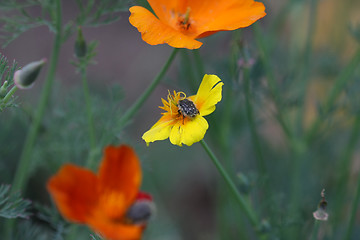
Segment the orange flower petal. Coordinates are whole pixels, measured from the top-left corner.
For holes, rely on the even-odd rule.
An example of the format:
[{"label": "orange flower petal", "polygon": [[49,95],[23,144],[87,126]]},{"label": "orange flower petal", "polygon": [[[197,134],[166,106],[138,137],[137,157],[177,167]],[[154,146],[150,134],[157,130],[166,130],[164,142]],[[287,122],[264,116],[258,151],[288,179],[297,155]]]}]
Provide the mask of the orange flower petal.
[{"label": "orange flower petal", "polygon": [[105,211],[104,214],[110,217],[121,217],[136,198],[141,182],[142,177],[140,164],[138,158],[132,148],[125,146],[113,147],[115,146],[108,146],[105,150],[104,156],[99,171],[99,184],[101,191],[99,201],[102,203],[98,206]]},{"label": "orange flower petal", "polygon": [[[167,22],[171,21],[171,18],[174,16],[171,16],[171,12],[179,12],[183,10],[184,6],[180,6],[187,1],[180,1],[162,0],[148,0],[148,2],[155,13],[160,20]],[[185,10],[186,12],[186,8],[185,6]]]},{"label": "orange flower petal", "polygon": [[[266,15],[265,10],[263,3],[250,0],[238,1],[233,0],[231,1],[211,1],[215,3],[209,3],[206,1],[207,4],[204,3],[196,7],[197,11],[192,14],[193,19],[196,23],[198,33],[197,38],[205,37],[218,31],[234,30],[239,28],[243,28],[248,26]],[[200,1],[194,1],[194,4]]]},{"label": "orange flower petal", "polygon": [[71,164],[65,164],[57,174],[50,178],[47,184],[47,188],[62,215],[69,220],[80,223],[85,223],[88,216],[96,204],[98,195],[97,188],[97,178],[95,174],[88,170]]},{"label": "orange flower petal", "polygon": [[166,24],[162,22],[157,18],[148,10],[142,7],[134,6],[129,9],[131,13],[129,20],[132,25],[137,28],[142,35],[142,39],[150,45],[154,45],[166,43],[171,46],[177,48],[181,48],[196,49],[200,47],[202,43],[192,38],[185,35]]},{"label": "orange flower petal", "polygon": [[99,215],[94,215],[94,217],[90,218],[88,222],[88,223],[94,230],[96,232],[100,233],[105,239],[114,240],[139,240],[141,237],[143,230],[143,226],[137,225],[126,225],[128,224],[114,222],[107,219],[103,219],[101,214]]}]

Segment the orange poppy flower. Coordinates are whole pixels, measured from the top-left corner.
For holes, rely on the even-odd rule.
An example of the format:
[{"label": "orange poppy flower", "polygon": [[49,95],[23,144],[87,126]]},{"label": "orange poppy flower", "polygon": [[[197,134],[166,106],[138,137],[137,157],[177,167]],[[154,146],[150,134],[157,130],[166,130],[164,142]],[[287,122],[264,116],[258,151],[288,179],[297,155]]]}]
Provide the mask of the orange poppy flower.
[{"label": "orange poppy flower", "polygon": [[142,175],[139,161],[134,151],[129,146],[108,146],[105,150],[105,155],[100,166],[98,174],[95,174],[87,169],[70,164],[64,165],[55,176],[51,177],[47,184],[47,188],[51,195],[61,214],[70,221],[82,224],[87,224],[95,231],[107,239],[116,240],[136,240],[140,239],[146,223],[151,213],[152,207],[151,197],[147,194],[139,191]]},{"label": "orange poppy flower", "polygon": [[137,28],[142,35],[142,39],[150,45],[154,45],[166,43],[171,46],[177,48],[197,49],[203,44],[195,39],[208,36],[219,31],[227,31],[247,27],[259,19],[266,15],[263,3],[250,0],[147,0],[156,15],[155,17],[148,9],[138,6],[130,7],[131,16],[129,18],[130,23]]}]

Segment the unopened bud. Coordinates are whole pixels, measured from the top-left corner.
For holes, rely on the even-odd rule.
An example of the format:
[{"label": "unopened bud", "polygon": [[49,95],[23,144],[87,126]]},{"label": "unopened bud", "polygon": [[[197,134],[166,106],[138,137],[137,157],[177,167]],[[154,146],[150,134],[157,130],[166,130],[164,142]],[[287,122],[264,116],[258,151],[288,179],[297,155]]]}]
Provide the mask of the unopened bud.
[{"label": "unopened bud", "polygon": [[136,224],[143,225],[147,223],[147,222],[154,213],[155,211],[155,206],[153,202],[149,200],[143,199],[139,200],[137,200],[128,210],[126,214],[126,221],[131,224]]},{"label": "unopened bud", "polygon": [[32,62],[25,66],[21,69],[16,71],[14,74],[14,82],[17,87],[21,89],[26,89],[32,87],[42,67],[46,62],[46,59],[43,59],[39,61]]},{"label": "unopened bud", "polygon": [[5,81],[1,87],[0,88],[0,99],[4,98],[6,96],[7,92],[8,85],[8,81]]},{"label": "unopened bud", "polygon": [[81,28],[79,26],[78,31],[78,33],[77,38],[75,42],[74,49],[75,54],[77,58],[82,58],[86,56],[87,52],[87,45],[85,40],[84,39]]}]

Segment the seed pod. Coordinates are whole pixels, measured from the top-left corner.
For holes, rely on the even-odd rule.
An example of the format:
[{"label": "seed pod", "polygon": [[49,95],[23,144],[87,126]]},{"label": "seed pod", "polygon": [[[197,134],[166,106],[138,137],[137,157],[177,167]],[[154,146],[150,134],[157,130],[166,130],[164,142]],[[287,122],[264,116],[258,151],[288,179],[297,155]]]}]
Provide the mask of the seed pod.
[{"label": "seed pod", "polygon": [[16,71],[14,74],[14,82],[16,86],[20,89],[26,89],[32,87],[42,67],[46,62],[47,61],[46,59],[42,59],[42,60],[29,63],[21,69]]}]

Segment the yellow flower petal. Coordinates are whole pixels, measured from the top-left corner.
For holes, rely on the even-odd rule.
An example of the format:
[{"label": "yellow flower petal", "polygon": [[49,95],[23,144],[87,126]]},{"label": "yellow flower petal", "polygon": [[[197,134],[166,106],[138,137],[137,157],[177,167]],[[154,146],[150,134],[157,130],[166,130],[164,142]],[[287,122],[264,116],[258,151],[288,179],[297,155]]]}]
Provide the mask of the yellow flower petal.
[{"label": "yellow flower petal", "polygon": [[220,100],[221,102],[222,94],[222,89],[223,83],[219,77],[215,75],[205,75],[203,79],[196,95],[188,98],[194,101],[195,104],[199,111],[201,116],[205,116],[210,114],[215,110],[215,106]]},{"label": "yellow flower petal", "polygon": [[182,146],[182,144],[184,144],[190,146],[194,143],[199,141],[202,140],[209,126],[206,120],[202,116],[198,115],[193,119],[185,119],[184,125],[182,120],[179,120],[174,126],[171,130],[170,135],[170,140],[172,144]]},{"label": "yellow flower petal", "polygon": [[202,43],[192,38],[185,35],[166,24],[162,22],[157,18],[148,10],[142,7],[134,6],[129,9],[131,13],[129,20],[132,25],[137,28],[142,35],[142,39],[150,45],[154,45],[166,43],[173,47],[178,48],[196,49],[201,47]]},{"label": "yellow flower petal", "polygon": [[171,129],[173,125],[176,120],[172,118],[168,115],[164,115],[164,116],[160,118],[158,122],[149,130],[143,134],[142,138],[147,144],[154,141],[167,139],[169,137]]}]

